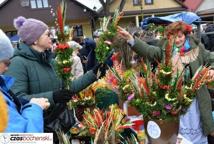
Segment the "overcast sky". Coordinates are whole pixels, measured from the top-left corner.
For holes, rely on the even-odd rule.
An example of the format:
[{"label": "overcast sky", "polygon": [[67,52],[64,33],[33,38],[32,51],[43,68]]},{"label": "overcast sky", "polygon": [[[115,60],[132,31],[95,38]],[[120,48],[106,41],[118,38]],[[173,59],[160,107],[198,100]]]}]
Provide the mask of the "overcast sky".
[{"label": "overcast sky", "polygon": [[75,0],[85,5],[91,9],[93,10],[93,9],[95,5],[97,11],[98,10],[100,9],[102,5],[100,4],[99,0]]},{"label": "overcast sky", "polygon": [[0,4],[4,1],[6,0],[0,0]]}]

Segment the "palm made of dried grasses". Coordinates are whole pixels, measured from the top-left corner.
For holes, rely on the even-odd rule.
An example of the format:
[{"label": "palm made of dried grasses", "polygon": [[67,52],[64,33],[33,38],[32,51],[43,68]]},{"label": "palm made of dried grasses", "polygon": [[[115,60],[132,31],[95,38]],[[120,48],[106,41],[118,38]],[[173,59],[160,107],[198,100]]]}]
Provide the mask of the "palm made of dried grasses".
[{"label": "palm made of dried grasses", "polygon": [[119,12],[119,10],[116,10],[114,14],[113,19],[111,16],[107,17],[104,17],[102,22],[102,26],[101,28],[103,32],[99,38],[96,49],[95,48],[96,56],[97,60],[101,63],[104,63],[106,59],[109,55],[112,49],[112,45],[108,43],[111,43],[117,32],[117,26],[119,21],[122,16],[123,13]]},{"label": "palm made of dried grasses", "polygon": [[131,127],[131,123],[129,122],[125,119],[125,114],[121,111],[123,110],[119,109],[116,105],[111,105],[109,108],[109,110],[104,112],[98,109],[94,109],[92,112],[88,111],[85,111],[84,117],[83,124],[86,128],[88,132],[94,139],[94,144],[115,144],[119,141],[120,137],[119,133],[123,131],[124,128],[128,128]]},{"label": "palm made of dried grasses", "polygon": [[72,75],[71,72],[71,68],[72,62],[71,57],[73,50],[69,46],[67,43],[68,42],[71,31],[71,29],[65,29],[65,25],[66,13],[67,5],[65,1],[63,0],[62,0],[60,4],[57,8],[57,32],[56,32],[58,39],[57,38],[58,42],[56,49],[56,61],[55,66],[57,74],[63,81],[63,88],[68,89],[69,89],[70,84]]},{"label": "palm made of dried grasses", "polygon": [[171,119],[177,119],[178,115],[185,113],[187,109],[190,105],[195,96],[198,89],[209,81],[208,76],[209,67],[201,66],[189,82],[184,81],[184,77],[185,67],[182,72],[174,72],[173,67],[171,62],[172,52],[173,39],[169,37],[168,43],[166,47],[165,54],[165,58],[163,62],[158,63],[157,71],[152,71],[152,65],[149,63],[145,64],[142,60],[140,64],[141,70],[141,75],[139,75],[139,71],[136,71],[133,69],[126,71],[122,70],[118,70],[117,66],[111,70],[115,77],[117,81],[117,88],[121,96],[126,99],[131,99],[131,105],[137,108],[137,110],[143,114],[144,118],[155,119],[160,120]]}]

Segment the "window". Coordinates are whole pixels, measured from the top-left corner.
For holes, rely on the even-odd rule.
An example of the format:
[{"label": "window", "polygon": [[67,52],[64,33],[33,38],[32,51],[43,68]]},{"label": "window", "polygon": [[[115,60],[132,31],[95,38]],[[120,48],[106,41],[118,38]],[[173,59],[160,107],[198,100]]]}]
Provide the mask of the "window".
[{"label": "window", "polygon": [[133,0],[133,4],[134,6],[138,6],[141,5],[141,0]]},{"label": "window", "polygon": [[37,0],[37,8],[42,8],[43,7],[42,2],[42,0]]},{"label": "window", "polygon": [[45,8],[49,7],[48,2],[48,0],[30,0],[31,7],[32,9],[39,8]]},{"label": "window", "polygon": [[153,4],[153,0],[145,0],[145,5],[152,5]]},{"label": "window", "polygon": [[48,0],[43,0],[43,6],[45,7],[49,7],[48,2]]},{"label": "window", "polygon": [[30,1],[28,0],[20,0],[20,3],[22,7],[28,7],[30,5]]}]

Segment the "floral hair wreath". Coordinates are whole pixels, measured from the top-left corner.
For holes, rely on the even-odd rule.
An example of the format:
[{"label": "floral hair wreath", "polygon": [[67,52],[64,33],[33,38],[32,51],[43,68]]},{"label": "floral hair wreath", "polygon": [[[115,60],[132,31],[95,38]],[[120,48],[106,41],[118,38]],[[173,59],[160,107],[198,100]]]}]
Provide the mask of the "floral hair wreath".
[{"label": "floral hair wreath", "polygon": [[169,37],[169,36],[177,34],[179,31],[183,32],[186,36],[186,34],[190,34],[192,31],[192,26],[185,23],[181,21],[176,22],[172,23],[166,27],[166,31],[164,32],[166,32],[166,36]]}]

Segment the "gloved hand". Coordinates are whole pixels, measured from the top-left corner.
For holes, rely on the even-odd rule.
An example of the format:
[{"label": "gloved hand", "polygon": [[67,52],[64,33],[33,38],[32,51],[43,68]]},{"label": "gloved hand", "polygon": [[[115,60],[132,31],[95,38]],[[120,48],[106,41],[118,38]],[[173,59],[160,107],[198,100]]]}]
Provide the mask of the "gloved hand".
[{"label": "gloved hand", "polygon": [[102,78],[104,76],[105,76],[106,71],[108,68],[109,67],[105,64],[99,63],[95,65],[92,70],[93,72],[97,77],[97,79]]},{"label": "gloved hand", "polygon": [[53,92],[53,99],[55,103],[65,103],[69,101],[69,99],[70,101],[72,97],[74,94],[70,91],[72,90],[68,90],[64,89],[62,90],[58,90]]}]

